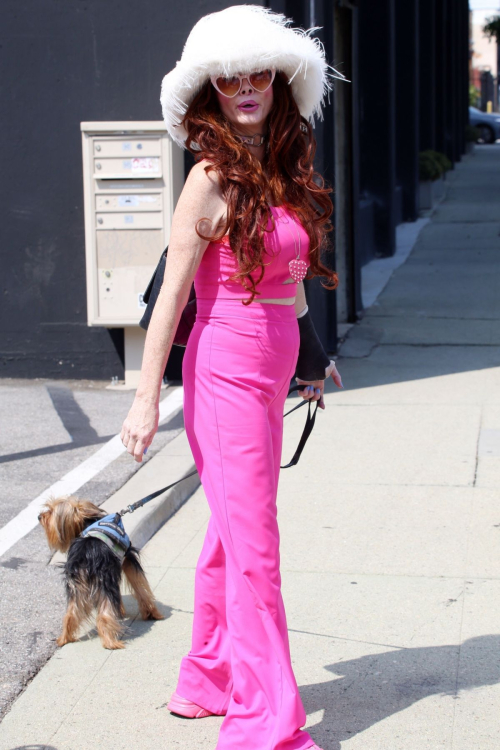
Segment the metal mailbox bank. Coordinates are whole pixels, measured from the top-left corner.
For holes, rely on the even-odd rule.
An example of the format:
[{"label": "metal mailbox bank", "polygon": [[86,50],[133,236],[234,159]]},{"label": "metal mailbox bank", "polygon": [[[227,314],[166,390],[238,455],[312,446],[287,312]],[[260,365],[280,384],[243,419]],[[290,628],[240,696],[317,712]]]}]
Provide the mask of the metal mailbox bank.
[{"label": "metal mailbox bank", "polygon": [[164,248],[168,245],[173,212],[184,183],[184,165],[183,152],[168,136],[162,121],[141,122],[81,122],[82,136],[88,326],[124,327],[125,347],[125,387],[134,388],[138,383],[146,332],[137,325],[146,307],[141,298]]}]

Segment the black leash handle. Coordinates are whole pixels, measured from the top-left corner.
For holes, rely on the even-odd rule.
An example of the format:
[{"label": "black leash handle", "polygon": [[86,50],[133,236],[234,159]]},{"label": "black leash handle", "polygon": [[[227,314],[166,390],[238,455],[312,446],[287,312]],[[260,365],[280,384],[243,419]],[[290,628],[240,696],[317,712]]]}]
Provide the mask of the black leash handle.
[{"label": "black leash handle", "polygon": [[[297,464],[306,442],[314,426],[317,411],[319,404],[319,400],[316,401],[316,405],[313,413],[311,416],[311,399],[304,399],[302,401],[283,415],[286,416],[307,403],[308,407],[308,414],[305,426],[297,448],[294,455],[289,463],[279,468],[288,468]],[[185,479],[197,473],[197,469],[169,485],[146,496],[140,500],[128,506],[116,514],[120,517],[128,513],[132,513],[136,510]],[[303,389],[307,386],[302,384],[292,386],[288,392],[288,396],[294,391]]]},{"label": "black leash handle", "polygon": [[[297,464],[303,449],[313,429],[319,404],[319,398],[316,402],[316,405],[311,416],[311,399],[302,399],[304,400],[283,415],[286,416],[297,409],[303,406],[307,403],[308,407],[308,413],[305,426],[297,448],[294,455],[289,463],[279,467],[282,468],[288,468]],[[294,391],[303,389],[308,386],[301,384],[292,386],[289,390],[288,395]]]}]

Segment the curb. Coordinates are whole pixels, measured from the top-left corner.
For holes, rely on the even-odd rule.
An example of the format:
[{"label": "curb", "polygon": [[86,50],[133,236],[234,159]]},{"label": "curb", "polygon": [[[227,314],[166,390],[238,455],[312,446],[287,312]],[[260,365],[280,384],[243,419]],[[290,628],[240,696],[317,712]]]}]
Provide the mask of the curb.
[{"label": "curb", "polygon": [[[184,430],[160,451],[137,472],[113,495],[100,506],[109,513],[119,511],[162,486],[168,485],[196,470],[196,468],[186,433]],[[200,485],[199,475],[195,474],[166,491],[132,514],[127,514],[124,518],[124,525],[134,545],[141,549],[171,516],[181,507]],[[65,561],[67,555],[57,552],[51,559],[50,564],[58,564]]]}]

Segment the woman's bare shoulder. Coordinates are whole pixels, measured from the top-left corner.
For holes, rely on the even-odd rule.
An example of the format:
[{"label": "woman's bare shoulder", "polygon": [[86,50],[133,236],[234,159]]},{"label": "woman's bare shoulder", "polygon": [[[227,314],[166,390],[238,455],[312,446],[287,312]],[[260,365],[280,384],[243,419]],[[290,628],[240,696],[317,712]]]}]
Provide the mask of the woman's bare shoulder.
[{"label": "woman's bare shoulder", "polygon": [[218,177],[214,172],[207,173],[204,168],[207,163],[203,160],[194,165],[189,172],[185,181],[179,200],[183,203],[189,202],[197,210],[208,210],[210,214],[214,213],[219,215],[224,207],[224,203]]},{"label": "woman's bare shoulder", "polygon": [[171,241],[190,247],[196,247],[198,252],[203,252],[208,242],[198,237],[195,228],[201,220],[199,228],[204,234],[213,234],[220,222],[220,218],[224,214],[226,207],[217,179],[214,179],[213,173],[207,174],[204,170],[204,163],[201,161],[194,165],[188,174],[177,202],[172,220],[171,233]]},{"label": "woman's bare shoulder", "polygon": [[183,188],[184,200],[192,200],[196,207],[207,212],[205,215],[209,215],[214,221],[215,227],[219,224],[227,208],[221,189],[219,176],[217,170],[206,171],[205,168],[212,163],[206,159],[202,159],[191,168]]},{"label": "woman's bare shoulder", "polygon": [[207,171],[207,167],[213,164],[207,159],[202,159],[192,167],[189,173],[188,178],[192,175],[194,179],[195,179],[201,183],[205,182],[209,185],[211,185],[213,189],[217,189],[220,193],[220,177],[218,171],[214,169]]}]

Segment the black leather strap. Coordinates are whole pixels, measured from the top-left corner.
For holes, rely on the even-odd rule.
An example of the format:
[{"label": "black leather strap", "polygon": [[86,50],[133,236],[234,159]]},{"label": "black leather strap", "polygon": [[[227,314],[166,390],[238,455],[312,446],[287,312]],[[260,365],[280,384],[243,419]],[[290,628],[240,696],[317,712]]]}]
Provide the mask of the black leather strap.
[{"label": "black leather strap", "polygon": [[[314,426],[317,411],[319,404],[319,400],[316,401],[316,405],[313,413],[311,416],[311,399],[304,399],[302,401],[283,415],[286,416],[307,403],[308,407],[308,414],[305,426],[297,448],[294,455],[289,463],[279,468],[288,468],[297,464],[306,442]],[[136,510],[185,479],[197,473],[197,469],[187,475],[163,488],[151,493],[135,503],[128,506],[117,514],[120,517],[128,513],[132,513]],[[295,391],[301,390],[306,387],[301,384],[290,387],[288,395]]]},{"label": "black leather strap", "polygon": [[[311,399],[305,399],[283,415],[286,416],[297,409],[303,406],[307,403],[308,407],[308,413],[305,427],[294,455],[288,464],[280,466],[280,468],[288,468],[298,463],[300,456],[309,436],[311,433],[315,423],[316,415],[319,404],[319,400],[316,400],[316,405],[311,416]],[[288,395],[296,390],[301,390],[305,388],[304,384],[300,384],[291,387],[289,390]]]},{"label": "black leather strap", "polygon": [[197,473],[197,470],[196,470],[169,485],[146,496],[140,500],[135,503],[130,505],[125,509],[119,512],[118,514],[120,517],[128,513],[132,513],[133,512],[166,491],[182,481],[187,478]]}]

